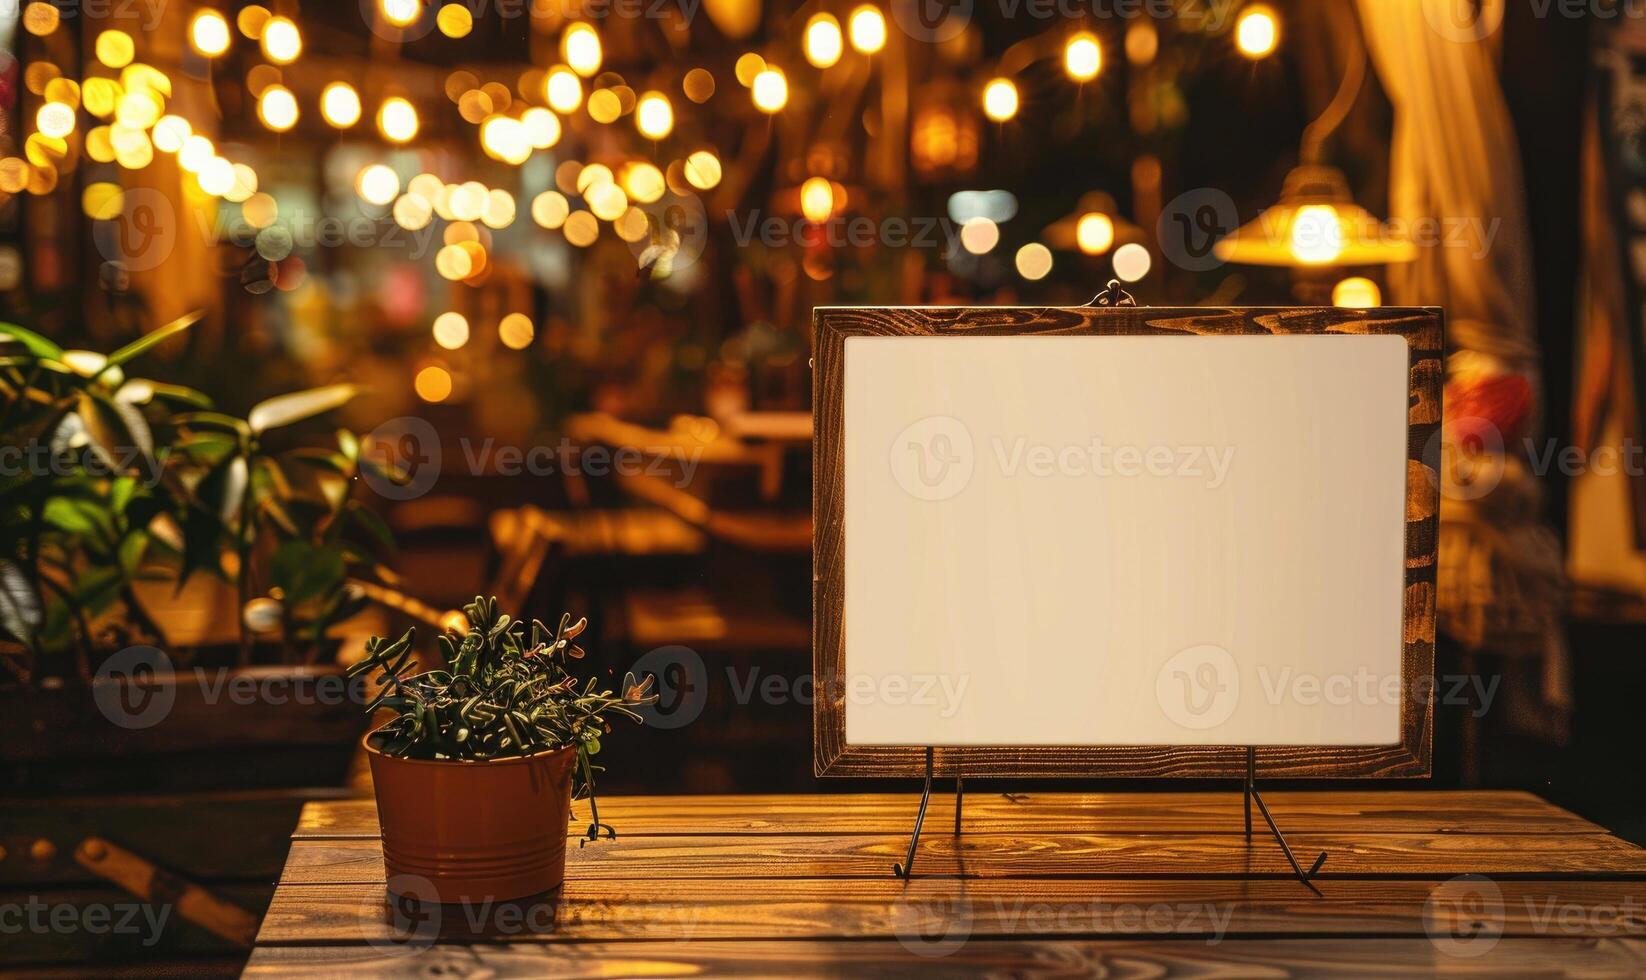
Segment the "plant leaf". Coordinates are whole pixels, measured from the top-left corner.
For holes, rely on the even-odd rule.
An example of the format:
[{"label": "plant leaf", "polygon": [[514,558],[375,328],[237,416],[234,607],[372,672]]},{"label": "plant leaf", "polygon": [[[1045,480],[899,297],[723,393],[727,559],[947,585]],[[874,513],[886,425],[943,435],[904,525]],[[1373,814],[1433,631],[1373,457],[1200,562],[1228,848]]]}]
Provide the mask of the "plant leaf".
[{"label": "plant leaf", "polygon": [[196,310],[156,329],[111,353],[104,368],[121,365],[139,356],[164,341],[190,327],[200,320],[204,314],[204,310]]},{"label": "plant leaf", "polygon": [[32,645],[37,631],[43,620],[43,613],[39,597],[34,591],[22,569],[15,562],[0,560],[0,627],[20,641]]},{"label": "plant leaf", "polygon": [[0,338],[8,338],[21,344],[32,354],[39,358],[61,361],[64,350],[46,337],[15,324],[0,322]]},{"label": "plant leaf", "polygon": [[248,414],[247,419],[251,432],[257,434],[327,412],[348,402],[360,392],[360,387],[353,384],[335,384],[272,397],[255,405]]}]

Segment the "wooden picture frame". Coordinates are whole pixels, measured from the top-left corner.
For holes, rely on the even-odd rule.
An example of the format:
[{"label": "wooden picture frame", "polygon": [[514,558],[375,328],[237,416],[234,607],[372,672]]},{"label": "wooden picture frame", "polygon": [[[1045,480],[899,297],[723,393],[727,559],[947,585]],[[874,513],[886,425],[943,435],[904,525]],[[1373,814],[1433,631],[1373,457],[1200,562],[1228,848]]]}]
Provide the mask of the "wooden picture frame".
[{"label": "wooden picture frame", "polygon": [[[853,336],[1150,335],[1394,334],[1406,338],[1409,350],[1408,452],[1406,482],[1405,564],[1400,741],[1396,745],[1353,747],[1259,747],[1258,765],[1265,777],[1425,778],[1431,775],[1436,567],[1439,491],[1436,469],[1441,421],[1443,314],[1438,308],[1341,309],[1337,308],[963,307],[871,308],[825,307],[814,311],[813,393],[814,421],[814,770],[818,776],[911,777],[924,773],[926,750],[921,746],[852,746],[846,740],[844,685],[844,341]],[[976,777],[1239,777],[1246,771],[1244,746],[1144,746],[1112,747],[937,747],[934,760],[938,774]]]}]

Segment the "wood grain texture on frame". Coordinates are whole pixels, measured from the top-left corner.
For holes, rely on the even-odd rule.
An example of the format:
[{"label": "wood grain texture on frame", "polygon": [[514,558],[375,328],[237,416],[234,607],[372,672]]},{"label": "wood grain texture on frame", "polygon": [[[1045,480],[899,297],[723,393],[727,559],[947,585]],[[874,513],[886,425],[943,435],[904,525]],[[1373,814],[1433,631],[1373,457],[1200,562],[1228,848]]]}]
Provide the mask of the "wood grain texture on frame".
[{"label": "wood grain texture on frame", "polygon": [[[1436,308],[1335,309],[1329,308],[982,307],[866,308],[834,307],[815,310],[813,365],[814,435],[814,625],[814,770],[819,776],[908,777],[924,772],[924,747],[850,746],[845,740],[844,669],[844,340],[853,336],[1150,335],[1176,336],[1350,334],[1391,334],[1406,337],[1409,347],[1408,457],[1406,487],[1405,586],[1400,744],[1374,747],[1278,747],[1257,749],[1258,772],[1265,777],[1423,778],[1431,775],[1436,567],[1439,491],[1434,465],[1441,420],[1443,314]],[[1236,777],[1244,770],[1244,746],[1049,747],[975,746],[935,749],[937,774],[993,777]]]}]

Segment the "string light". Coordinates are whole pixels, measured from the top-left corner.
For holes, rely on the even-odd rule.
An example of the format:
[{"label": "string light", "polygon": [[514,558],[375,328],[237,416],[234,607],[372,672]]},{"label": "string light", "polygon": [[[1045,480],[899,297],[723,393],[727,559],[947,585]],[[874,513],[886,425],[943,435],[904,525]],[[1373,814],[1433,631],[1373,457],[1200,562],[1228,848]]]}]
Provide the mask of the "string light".
[{"label": "string light", "polygon": [[263,53],[272,63],[279,65],[289,64],[297,59],[302,49],[301,35],[296,24],[287,17],[276,16],[269,19],[263,27],[260,42]]},{"label": "string light", "polygon": [[98,61],[109,68],[120,69],[131,63],[135,54],[135,45],[130,35],[121,30],[105,30],[98,35],[94,44],[94,50]]},{"label": "string light", "polygon": [[848,26],[852,47],[860,53],[872,55],[880,51],[886,43],[886,25],[884,17],[878,8],[867,3],[854,9],[849,17]]},{"label": "string light", "polygon": [[64,138],[74,131],[76,121],[74,108],[60,102],[48,102],[40,107],[36,116],[36,126],[40,133],[55,138]]},{"label": "string light", "polygon": [[399,178],[393,169],[383,164],[372,164],[362,169],[357,176],[356,189],[361,198],[374,205],[383,206],[392,202],[399,193],[400,185]]},{"label": "string light", "polygon": [[962,246],[970,253],[980,255],[988,253],[998,244],[1000,235],[998,223],[986,216],[976,216],[963,223],[960,232]]},{"label": "string light", "polygon": [[387,139],[396,143],[405,143],[415,138],[419,128],[418,116],[414,106],[402,97],[391,97],[382,104],[377,115],[377,126],[382,135]]},{"label": "string light", "polygon": [[480,132],[482,147],[488,154],[496,159],[515,165],[523,164],[530,155],[533,148],[523,123],[509,116],[494,115],[487,118],[482,124]]},{"label": "string light", "polygon": [[584,77],[590,77],[598,72],[603,58],[601,43],[595,29],[584,23],[576,23],[567,28],[562,37],[561,46],[563,60],[578,74]]},{"label": "string light", "polygon": [[458,350],[468,342],[470,335],[470,327],[466,318],[461,314],[454,311],[448,311],[436,317],[432,325],[432,334],[436,343],[447,350]]},{"label": "string light", "polygon": [[997,122],[1004,122],[1014,117],[1018,110],[1019,100],[1017,88],[1011,80],[1003,78],[997,78],[990,81],[984,89],[983,98],[984,111],[988,118]]},{"label": "string light", "polygon": [[1136,243],[1128,243],[1117,249],[1112,260],[1116,277],[1126,282],[1136,282],[1148,274],[1152,264],[1150,253],[1144,246]]},{"label": "string light", "polygon": [[196,134],[187,138],[178,153],[178,164],[184,170],[191,173],[198,173],[215,155],[215,149],[210,139],[204,136]]},{"label": "string light", "polygon": [[807,25],[804,36],[804,46],[807,59],[813,66],[823,70],[839,62],[843,52],[843,38],[839,20],[827,13],[819,13],[812,16]]},{"label": "string light", "polygon": [[295,124],[299,115],[298,103],[291,91],[280,85],[271,85],[263,90],[258,102],[258,114],[265,126],[274,132],[284,132],[290,130]]},{"label": "string light", "polygon": [[547,149],[553,147],[561,137],[562,129],[559,117],[547,108],[534,107],[526,110],[521,119],[529,143],[536,149]]},{"label": "string light", "polygon": [[1019,274],[1024,278],[1031,281],[1038,281],[1050,273],[1053,262],[1052,252],[1043,244],[1035,242],[1022,246],[1015,255],[1015,266]]},{"label": "string light", "polygon": [[577,74],[563,66],[557,66],[549,71],[545,80],[545,96],[551,108],[562,114],[568,114],[576,110],[582,102],[582,84]]},{"label": "string light", "polygon": [[419,0],[380,0],[378,7],[385,21],[394,26],[403,28],[411,25],[417,21],[421,11],[421,5]]},{"label": "string light", "polygon": [[190,25],[190,37],[191,45],[196,52],[207,57],[216,57],[227,51],[231,38],[229,26],[222,14],[215,10],[207,9],[196,14]]},{"label": "string light", "polygon": [[719,184],[722,178],[722,167],[717,155],[704,149],[694,152],[687,157],[683,168],[687,181],[694,187],[700,190],[710,190]]},{"label": "string light", "polygon": [[156,122],[152,132],[152,139],[156,147],[164,152],[177,153],[192,134],[192,127],[184,117],[173,115],[166,115]]},{"label": "string light", "polygon": [[505,315],[501,320],[498,328],[499,338],[504,345],[512,349],[519,350],[530,346],[535,334],[534,326],[530,318],[523,314],[517,312]]},{"label": "string light", "polygon": [[788,98],[788,89],[786,78],[780,70],[767,66],[754,77],[751,87],[753,101],[757,108],[766,113],[776,113],[786,105]]},{"label": "string light", "polygon": [[352,86],[345,82],[337,81],[329,84],[323,89],[320,102],[322,115],[329,125],[342,129],[353,126],[360,118],[362,109],[359,96]]},{"label": "string light", "polygon": [[414,389],[417,395],[425,401],[432,403],[438,403],[447,399],[451,394],[453,387],[451,375],[443,368],[436,365],[429,365],[419,370],[414,380]]},{"label": "string light", "polygon": [[1097,76],[1102,66],[1102,50],[1095,36],[1088,32],[1081,32],[1070,38],[1064,49],[1064,68],[1070,78],[1080,82],[1089,81]]},{"label": "string light", "polygon": [[671,131],[675,122],[671,103],[666,96],[659,92],[653,91],[645,94],[637,101],[635,113],[636,127],[641,134],[653,140],[664,139]]},{"label": "string light", "polygon": [[1236,46],[1242,55],[1255,60],[1265,57],[1274,51],[1279,42],[1279,25],[1278,18],[1274,11],[1265,5],[1255,4],[1242,10],[1236,22],[1235,29]]}]

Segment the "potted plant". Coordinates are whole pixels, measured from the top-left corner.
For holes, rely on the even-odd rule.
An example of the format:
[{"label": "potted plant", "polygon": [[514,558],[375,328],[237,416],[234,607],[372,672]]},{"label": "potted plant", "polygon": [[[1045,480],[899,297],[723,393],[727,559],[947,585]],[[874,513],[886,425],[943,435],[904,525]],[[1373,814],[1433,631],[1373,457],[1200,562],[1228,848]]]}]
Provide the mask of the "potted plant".
[{"label": "potted plant", "polygon": [[[440,635],[441,668],[407,675],[415,659],[412,628],[396,640],[374,637],[351,675],[377,670],[377,691],[366,710],[389,709],[395,717],[364,738],[374,784],[390,892],[426,899],[428,889],[443,903],[512,900],[553,890],[562,883],[571,800],[592,794],[593,756],[613,714],[642,722],[635,708],[653,701],[651,676],[640,682],[626,674],[620,697],[583,682],[566,668],[585,653],[575,642],[588,624],[564,614],[552,634],[541,622],[524,623],[498,611],[496,598],[478,597],[464,608],[467,628]],[[599,830],[597,813],[589,832],[591,840]]]}]

